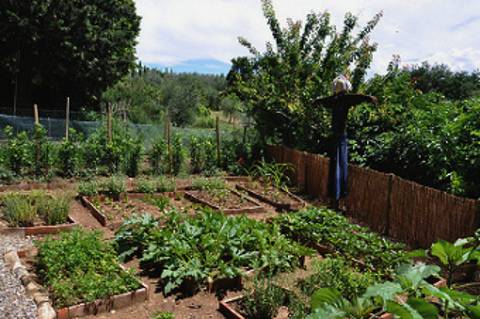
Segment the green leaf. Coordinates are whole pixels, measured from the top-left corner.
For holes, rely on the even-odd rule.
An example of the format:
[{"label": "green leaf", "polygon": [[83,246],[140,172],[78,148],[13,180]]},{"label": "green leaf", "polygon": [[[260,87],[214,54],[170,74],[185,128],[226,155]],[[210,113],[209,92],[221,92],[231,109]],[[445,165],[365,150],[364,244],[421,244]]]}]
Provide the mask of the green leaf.
[{"label": "green leaf", "polygon": [[338,290],[331,288],[322,288],[320,289],[319,289],[312,295],[311,300],[311,308],[314,309],[320,308],[321,306],[325,304],[336,305],[340,304],[344,301],[342,296]]},{"label": "green leaf", "polygon": [[408,299],[407,303],[420,314],[422,318],[427,319],[437,319],[439,314],[438,311],[437,307],[433,305],[422,299],[412,297]]},{"label": "green leaf", "polygon": [[386,282],[378,284],[368,287],[367,290],[363,296],[362,294],[362,299],[366,299],[370,298],[379,297],[383,300],[385,301],[392,300],[395,296],[403,291],[402,287],[398,283],[390,282]]}]

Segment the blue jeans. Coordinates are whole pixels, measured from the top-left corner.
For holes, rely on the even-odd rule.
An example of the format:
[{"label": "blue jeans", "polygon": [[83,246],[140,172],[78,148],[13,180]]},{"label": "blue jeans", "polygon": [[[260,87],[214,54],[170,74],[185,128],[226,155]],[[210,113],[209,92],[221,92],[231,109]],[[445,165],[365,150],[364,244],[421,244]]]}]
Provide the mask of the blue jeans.
[{"label": "blue jeans", "polygon": [[348,167],[348,147],[347,138],[346,134],[335,136],[335,147],[333,156],[331,158],[330,170],[330,174],[331,194],[337,201],[341,198],[347,195]]}]

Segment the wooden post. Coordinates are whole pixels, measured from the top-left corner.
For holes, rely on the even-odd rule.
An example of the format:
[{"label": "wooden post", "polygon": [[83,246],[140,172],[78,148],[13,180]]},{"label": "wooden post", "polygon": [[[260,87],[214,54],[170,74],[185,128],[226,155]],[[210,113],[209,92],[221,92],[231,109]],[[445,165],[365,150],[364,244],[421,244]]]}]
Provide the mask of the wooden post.
[{"label": "wooden post", "polygon": [[66,109],[65,126],[65,139],[68,143],[69,137],[69,122],[70,104],[70,99],[68,96],[66,99]]},{"label": "wooden post", "polygon": [[41,172],[40,165],[40,155],[41,157],[40,150],[40,143],[38,133],[39,135],[38,126],[40,125],[39,118],[38,108],[37,104],[33,104],[34,114],[34,122],[35,120],[33,135],[34,135],[35,145],[35,172],[36,176],[39,176]]},{"label": "wooden post", "polygon": [[110,103],[108,103],[107,106],[107,134],[108,142],[111,143],[112,141],[112,108]]},{"label": "wooden post", "polygon": [[171,122],[168,114],[167,117],[166,129],[167,135],[167,145],[169,161],[169,170],[170,174],[173,174],[173,158],[171,140]]},{"label": "wooden post", "polygon": [[216,119],[216,128],[215,126],[216,134],[216,139],[217,157],[217,163],[218,167],[221,167],[221,158],[220,141],[220,136],[219,121],[219,117],[217,114]]},{"label": "wooden post", "polygon": [[38,108],[37,104],[35,104],[33,105],[34,111],[34,115],[35,125],[38,125],[39,123],[39,117]]}]

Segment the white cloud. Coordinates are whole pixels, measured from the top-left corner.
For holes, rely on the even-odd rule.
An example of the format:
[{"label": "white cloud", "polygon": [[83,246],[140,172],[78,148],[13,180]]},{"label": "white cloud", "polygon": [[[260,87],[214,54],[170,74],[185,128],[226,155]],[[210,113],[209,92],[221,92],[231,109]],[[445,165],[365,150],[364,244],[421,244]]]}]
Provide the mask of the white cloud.
[{"label": "white cloud", "polygon": [[[480,25],[480,1],[464,0],[322,0],[274,0],[274,5],[281,22],[285,23],[287,17],[303,20],[308,12],[328,10],[332,15],[334,22],[340,26],[345,12],[350,11],[358,15],[363,24],[381,9],[385,15],[371,37],[380,44],[372,68],[374,72],[384,72],[393,54],[399,54],[406,64],[427,60],[438,63],[446,63],[456,69],[467,69],[480,68],[480,38],[478,32]],[[137,49],[138,55],[141,60],[148,63],[157,63],[172,66],[188,60],[213,59],[228,62],[234,57],[247,54],[246,50],[237,43],[237,36],[243,36],[252,42],[258,49],[263,50],[267,41],[272,40],[261,12],[260,0],[136,0],[138,13],[142,16],[142,28]]]}]

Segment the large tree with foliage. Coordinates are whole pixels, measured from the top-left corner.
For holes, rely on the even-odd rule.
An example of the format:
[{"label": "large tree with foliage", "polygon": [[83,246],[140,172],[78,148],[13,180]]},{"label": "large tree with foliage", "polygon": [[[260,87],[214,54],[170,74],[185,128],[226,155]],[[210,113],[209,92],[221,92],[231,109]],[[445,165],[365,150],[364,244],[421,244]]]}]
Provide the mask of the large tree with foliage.
[{"label": "large tree with foliage", "polygon": [[437,92],[443,94],[446,98],[454,100],[460,100],[480,95],[480,71],[471,72],[463,71],[452,71],[446,64],[439,64],[431,65],[427,62],[424,62],[419,65],[414,65],[406,69],[410,75],[415,87],[425,93],[432,92]]},{"label": "large tree with foliage", "polygon": [[274,39],[274,44],[267,42],[266,51],[262,53],[244,38],[239,38],[240,43],[250,51],[251,56],[240,57],[233,59],[231,69],[227,77],[230,91],[238,95],[249,108],[250,115],[254,118],[261,135],[271,142],[282,142],[288,145],[319,151],[325,150],[324,146],[328,133],[329,112],[323,109],[312,107],[312,100],[330,94],[331,82],[339,73],[349,69],[352,74],[353,90],[357,91],[372,60],[372,55],[377,45],[369,41],[369,36],[383,14],[377,14],[362,28],[358,28],[358,18],[348,12],[345,16],[343,28],[339,30],[330,22],[330,13],[326,12],[308,14],[305,23],[288,20],[287,28],[282,28],[276,16],[271,0],[262,0],[262,9]]},{"label": "large tree with foliage", "polygon": [[139,32],[140,17],[136,13],[134,0],[81,0],[69,1],[35,0],[27,1],[5,0],[0,2],[0,83],[2,87],[0,101],[5,105],[12,105],[16,82],[17,84],[18,106],[29,107],[33,101],[49,107],[64,103],[65,96],[70,96],[74,107],[97,104],[98,99],[103,91],[126,74],[134,62],[136,38]]}]

